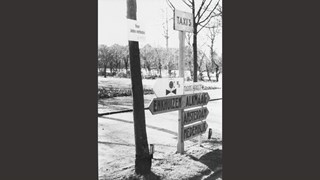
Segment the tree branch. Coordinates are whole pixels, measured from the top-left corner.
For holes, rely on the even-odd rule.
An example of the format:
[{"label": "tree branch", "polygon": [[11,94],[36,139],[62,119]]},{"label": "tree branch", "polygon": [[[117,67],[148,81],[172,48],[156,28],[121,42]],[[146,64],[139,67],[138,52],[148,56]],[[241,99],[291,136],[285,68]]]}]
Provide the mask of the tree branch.
[{"label": "tree branch", "polygon": [[215,10],[220,1],[221,0],[219,0],[213,9],[210,13],[205,19],[200,22],[197,22],[200,24],[204,22],[210,17],[211,17],[211,15]]},{"label": "tree branch", "polygon": [[210,16],[209,20],[204,24],[206,25],[200,25],[200,22],[199,24],[201,27],[198,32],[197,30],[197,34],[198,33],[209,23],[213,16]]},{"label": "tree branch", "polygon": [[[200,21],[199,14],[202,8],[205,3],[206,0],[202,0],[202,2],[195,17],[195,20],[198,16],[198,22],[197,23]],[[195,8],[194,6],[193,8]]]},{"label": "tree branch", "polygon": [[192,8],[192,4],[188,4],[185,0],[181,0],[190,8]]},{"label": "tree branch", "polygon": [[175,10],[175,8],[171,2],[170,0],[166,0],[167,3],[172,10]]},{"label": "tree branch", "polygon": [[210,0],[210,1],[207,6],[206,6],[204,10],[199,17],[200,20],[201,18],[207,10],[210,5],[212,1],[213,0]]}]

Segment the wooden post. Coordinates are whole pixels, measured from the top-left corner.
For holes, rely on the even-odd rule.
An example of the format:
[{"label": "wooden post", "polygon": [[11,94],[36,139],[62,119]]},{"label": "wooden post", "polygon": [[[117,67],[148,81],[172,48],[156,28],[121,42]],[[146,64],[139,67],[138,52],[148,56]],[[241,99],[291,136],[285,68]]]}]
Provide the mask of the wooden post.
[{"label": "wooden post", "polygon": [[[147,139],[145,119],[144,104],[143,90],[141,74],[140,57],[139,46],[139,42],[135,41],[129,41],[129,53],[130,61],[131,81],[132,85],[133,105],[134,128],[135,140],[136,157],[135,162],[135,172],[138,174],[146,174],[150,173],[151,167],[151,157],[149,153],[148,143]],[[136,0],[127,0],[127,18],[129,19],[136,20],[136,15],[137,7]]]},{"label": "wooden post", "polygon": [[[179,64],[178,62],[179,70],[179,77],[184,78],[184,50],[185,32],[181,31],[179,31]],[[183,126],[184,128],[183,119],[183,114],[184,110],[182,109],[183,110],[179,110],[178,128],[178,137],[177,152],[181,154],[185,153],[184,152],[184,141]],[[184,95],[184,91],[183,89],[183,93]],[[183,81],[184,83],[184,80]]]}]

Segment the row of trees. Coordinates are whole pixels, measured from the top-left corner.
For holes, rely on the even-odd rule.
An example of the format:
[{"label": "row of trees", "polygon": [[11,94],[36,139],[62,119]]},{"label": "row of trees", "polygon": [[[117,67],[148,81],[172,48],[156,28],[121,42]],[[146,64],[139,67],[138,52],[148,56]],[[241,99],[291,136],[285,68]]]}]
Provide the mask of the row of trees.
[{"label": "row of trees", "polygon": [[[173,48],[153,47],[148,44],[140,49],[141,65],[143,69],[150,74],[152,70],[156,70],[158,75],[161,77],[163,74],[162,70],[165,69],[171,77],[176,75],[172,71],[178,69],[179,48]],[[98,49],[98,64],[99,72],[106,77],[108,68],[110,72],[110,75],[114,75],[121,71],[121,70],[125,70],[125,74],[130,75],[129,67],[130,63],[129,58],[128,46],[122,46],[117,44],[111,45],[113,46],[100,45]],[[217,53],[212,50],[209,57],[202,50],[198,50],[198,65],[199,79],[203,79],[203,72],[207,72],[206,76],[207,75],[210,81],[211,79],[209,72],[214,73],[215,69],[222,66],[222,58],[217,55]],[[185,49],[185,56],[186,60],[185,63],[186,70],[190,71],[192,77],[194,73],[193,60],[193,50],[190,41]]]}]

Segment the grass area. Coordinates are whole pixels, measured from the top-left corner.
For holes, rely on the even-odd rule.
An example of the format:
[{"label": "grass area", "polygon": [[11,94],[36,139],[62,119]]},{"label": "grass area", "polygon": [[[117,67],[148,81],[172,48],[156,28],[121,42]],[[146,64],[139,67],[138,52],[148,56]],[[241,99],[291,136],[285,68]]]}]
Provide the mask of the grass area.
[{"label": "grass area", "polygon": [[[102,99],[109,98],[117,97],[132,96],[131,85],[131,79],[129,78],[121,78],[109,77],[105,78],[100,76],[98,78],[98,99]],[[153,89],[154,84],[156,83],[156,79],[144,79],[142,80],[144,95],[153,94],[154,94]],[[222,83],[220,82],[199,82],[203,85],[203,90],[208,90],[221,89],[222,87]],[[188,84],[192,84],[192,82],[188,82]]]}]

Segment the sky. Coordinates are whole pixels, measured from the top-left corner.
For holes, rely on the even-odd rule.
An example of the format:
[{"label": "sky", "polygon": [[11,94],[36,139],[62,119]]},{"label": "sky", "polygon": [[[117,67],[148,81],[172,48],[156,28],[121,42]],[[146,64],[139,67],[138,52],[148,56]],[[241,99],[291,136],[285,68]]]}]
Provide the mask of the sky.
[{"label": "sky", "polygon": [[[173,12],[167,4],[165,0],[136,0],[137,4],[137,18],[138,22],[144,25],[146,33],[146,40],[139,43],[140,48],[149,43],[153,47],[166,47],[166,41],[163,35],[166,16],[166,13],[169,20],[168,22],[169,36],[168,46],[174,48],[178,48],[179,46],[178,31],[173,30]],[[127,7],[126,0],[98,0],[98,44],[105,44],[109,46],[115,44],[124,45],[128,45],[127,24]],[[204,29],[198,34],[198,49],[202,46],[206,53],[210,53],[207,47],[210,43],[208,37],[207,39]],[[176,9],[192,13],[191,12],[190,8],[183,4],[181,0],[171,0]],[[220,56],[222,52],[222,34],[219,34],[216,38],[214,48]],[[196,4],[201,2],[196,0]]]}]

